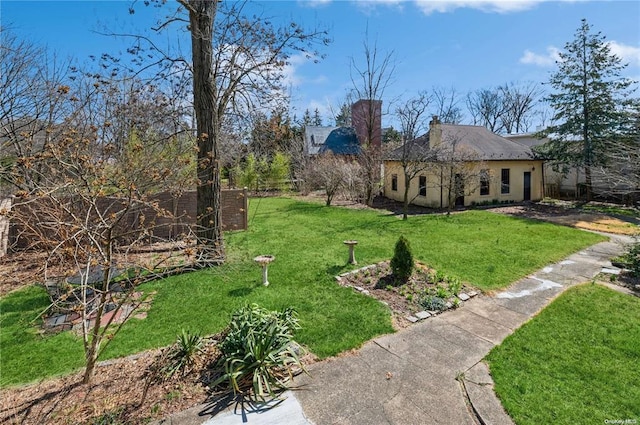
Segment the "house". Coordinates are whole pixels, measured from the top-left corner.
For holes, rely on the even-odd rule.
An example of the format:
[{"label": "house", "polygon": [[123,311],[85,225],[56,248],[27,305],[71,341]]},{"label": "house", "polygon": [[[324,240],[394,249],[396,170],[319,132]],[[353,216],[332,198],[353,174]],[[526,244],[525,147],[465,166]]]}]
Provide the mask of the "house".
[{"label": "house", "polygon": [[453,204],[457,206],[468,206],[481,204],[535,201],[543,198],[544,179],[543,162],[534,158],[531,148],[521,143],[501,137],[481,126],[442,124],[437,117],[433,117],[428,133],[416,139],[408,150],[406,145],[391,152],[384,160],[384,196],[400,202],[404,201],[405,183],[405,169],[414,170],[415,178],[410,181],[408,199],[412,204],[436,208],[443,208]]},{"label": "house", "polygon": [[[381,115],[381,108],[382,102],[378,100],[370,100],[360,99],[351,106],[351,127],[305,126],[305,133],[304,154],[311,157],[330,151],[337,155],[355,156],[361,153],[361,147],[369,142],[375,146],[380,147],[382,142]],[[370,137],[368,129],[372,129]]]}]

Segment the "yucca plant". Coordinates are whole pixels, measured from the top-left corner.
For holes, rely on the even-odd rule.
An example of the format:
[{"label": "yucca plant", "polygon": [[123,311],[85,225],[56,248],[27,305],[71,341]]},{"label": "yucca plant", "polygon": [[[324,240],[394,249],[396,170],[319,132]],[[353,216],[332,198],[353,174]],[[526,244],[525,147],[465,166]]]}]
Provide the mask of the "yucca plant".
[{"label": "yucca plant", "polygon": [[253,304],[244,307],[234,313],[225,338],[219,346],[222,355],[217,365],[223,369],[223,375],[212,383],[214,387],[226,381],[236,394],[247,394],[257,400],[263,400],[268,396],[274,396],[277,390],[283,389],[287,380],[293,377],[293,369],[297,367],[303,370],[293,337],[294,331],[300,328],[296,313],[291,307],[281,312],[267,310]]},{"label": "yucca plant", "polygon": [[196,363],[198,354],[202,352],[204,345],[204,341],[201,335],[187,331],[183,329],[177,337],[176,343],[169,348],[166,357],[166,361],[162,368],[162,373],[165,377],[169,378],[178,373],[184,375],[188,374]]}]

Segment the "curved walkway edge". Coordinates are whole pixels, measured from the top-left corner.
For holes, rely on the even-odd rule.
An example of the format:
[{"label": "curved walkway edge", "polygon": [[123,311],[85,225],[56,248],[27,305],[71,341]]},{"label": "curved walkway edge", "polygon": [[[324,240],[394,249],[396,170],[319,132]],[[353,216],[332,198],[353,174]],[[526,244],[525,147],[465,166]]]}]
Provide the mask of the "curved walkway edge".
[{"label": "curved walkway edge", "polygon": [[231,408],[212,417],[204,414],[206,407],[193,408],[189,414],[168,418],[159,423],[184,425],[193,424],[307,424],[461,424],[513,424],[493,392],[493,383],[487,366],[481,361],[491,349],[541,310],[568,287],[591,280],[605,268],[611,268],[610,258],[619,255],[631,238],[607,234],[611,240],[589,247],[516,282],[504,291],[491,296],[482,295],[464,303],[462,307],[422,321],[394,334],[385,335],[371,340],[353,354],[326,360],[309,366],[309,374],[296,377],[292,390],[283,394],[284,401],[278,407],[249,412]]}]

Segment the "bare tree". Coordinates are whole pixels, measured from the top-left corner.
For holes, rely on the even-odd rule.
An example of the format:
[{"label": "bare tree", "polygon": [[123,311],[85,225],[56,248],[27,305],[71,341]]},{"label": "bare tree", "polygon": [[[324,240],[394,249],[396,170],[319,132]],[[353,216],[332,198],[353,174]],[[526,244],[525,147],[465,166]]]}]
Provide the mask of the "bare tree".
[{"label": "bare tree", "polygon": [[[6,29],[0,29],[0,87],[2,94],[0,100],[0,191],[11,193],[30,183],[24,180],[32,177],[39,178],[26,172],[26,165],[17,159],[24,157],[29,157],[44,149],[61,132],[59,124],[74,106],[69,100],[67,94],[70,89],[68,85],[68,78],[72,72],[69,61],[61,61],[49,55],[46,50],[26,41],[19,39]],[[23,172],[9,172],[13,170],[20,170]]]},{"label": "bare tree", "polygon": [[499,133],[503,128],[502,119],[506,111],[504,98],[500,89],[481,89],[468,93],[466,102],[469,113],[471,114],[473,125],[479,125],[484,126],[494,133]]},{"label": "bare tree", "polygon": [[[198,152],[198,182],[197,195],[198,225],[197,234],[204,263],[218,263],[224,259],[225,253],[222,231],[220,202],[221,178],[220,139],[225,116],[233,111],[244,114],[254,109],[257,103],[269,103],[284,95],[283,84],[283,70],[292,54],[301,54],[312,60],[321,58],[315,47],[329,42],[324,31],[307,31],[294,21],[277,28],[267,16],[245,14],[246,2],[219,2],[215,0],[178,0],[180,7],[174,16],[157,27],[158,31],[164,30],[172,22],[184,22],[183,11],[188,15],[188,27],[191,37],[191,61],[185,61],[180,58],[162,56],[161,62],[173,69],[180,63],[185,63],[192,78]],[[144,37],[136,37],[140,42]]]},{"label": "bare tree", "polygon": [[447,124],[460,124],[463,119],[462,111],[459,106],[460,98],[454,87],[449,88],[439,87],[433,87],[431,93],[432,104],[431,115],[438,116],[441,122]]},{"label": "bare tree", "polygon": [[381,145],[381,102],[385,91],[392,82],[395,70],[395,60],[393,52],[383,53],[379,50],[376,43],[370,44],[367,33],[363,46],[364,60],[362,64],[358,64],[354,58],[351,59],[350,75],[354,90],[355,96],[359,99],[366,101],[365,107],[355,112],[359,116],[352,116],[352,122],[358,132],[358,127],[362,126],[364,131],[360,141],[362,150],[360,161],[363,172],[363,181],[365,189],[364,197],[367,204],[371,205],[380,183]]},{"label": "bare tree", "polygon": [[444,196],[441,202],[446,205],[448,213],[455,207],[457,201],[476,192],[480,187],[482,179],[491,178],[486,173],[487,167],[480,154],[474,150],[464,145],[462,137],[455,134],[451,134],[439,144],[432,147],[434,160],[431,165],[439,180],[435,182],[435,186],[439,188]]},{"label": "bare tree", "polygon": [[[0,64],[3,95],[0,103],[1,123],[0,179],[13,200],[11,209],[5,208],[0,214],[8,214],[17,233],[16,243],[25,249],[38,249],[46,252],[46,259],[34,277],[49,287],[53,308],[80,313],[80,328],[85,354],[84,384],[90,381],[98,358],[129,316],[136,310],[132,294],[143,275],[154,276],[167,258],[160,253],[153,262],[130,256],[136,243],[150,240],[152,230],[158,230],[162,220],[171,225],[171,213],[160,206],[152,196],[159,191],[189,185],[181,180],[192,178],[187,166],[193,151],[181,152],[175,139],[169,140],[159,131],[141,131],[153,128],[144,121],[152,116],[146,108],[129,108],[130,118],[141,125],[128,134],[126,141],[107,137],[122,111],[119,107],[104,108],[104,99],[117,91],[118,82],[94,72],[80,72],[66,62],[47,61],[46,51],[12,37],[3,31]],[[116,284],[112,278],[121,271],[126,272]],[[124,321],[116,323],[115,317],[120,311]]]},{"label": "bare tree", "polygon": [[[68,86],[53,94],[58,102],[68,105],[64,110],[69,112],[55,127],[54,135],[36,150],[14,153],[14,162],[3,170],[3,177],[14,185],[14,202],[9,216],[19,231],[19,240],[27,247],[45,250],[47,256],[40,279],[49,284],[55,308],[78,311],[81,316],[81,332],[85,354],[84,384],[90,381],[98,358],[124,323],[115,324],[115,317],[125,304],[136,305],[131,297],[143,274],[156,272],[163,260],[150,264],[130,258],[130,249],[142,240],[148,241],[152,230],[158,228],[156,219],[170,218],[171,213],[160,207],[152,196],[160,188],[169,189],[175,180],[177,158],[167,151],[161,156],[148,150],[154,143],[143,143],[133,137],[115,161],[109,153],[115,146],[104,145],[98,137],[106,123],[86,121],[85,108],[101,89],[101,84],[88,84],[95,90],[86,93],[81,80],[76,87]],[[113,279],[118,271],[124,271],[126,277],[115,283]],[[121,312],[125,320],[133,313],[134,308]],[[52,100],[40,99],[45,104]],[[151,154],[155,160],[149,161]]]},{"label": "bare tree", "polygon": [[396,110],[396,114],[401,124],[401,129],[403,136],[403,145],[391,153],[389,157],[399,161],[403,171],[404,181],[403,214],[403,220],[407,220],[408,216],[408,208],[412,199],[409,198],[410,189],[412,181],[419,175],[432,167],[432,160],[431,156],[433,152],[429,148],[427,140],[418,137],[428,129],[426,112],[429,106],[431,98],[426,92],[422,91],[415,97],[401,104]]},{"label": "bare tree", "polygon": [[332,152],[328,151],[311,160],[305,173],[307,180],[313,182],[313,187],[323,189],[325,193],[325,202],[326,206],[330,206],[334,198],[346,184],[349,174],[349,170],[347,170],[345,160],[335,155]]},{"label": "bare tree", "polygon": [[535,108],[543,92],[536,83],[531,82],[522,84],[509,83],[499,87],[502,97],[504,105],[504,114],[500,117],[501,121],[502,127],[507,134],[520,133],[529,131],[535,112]]}]

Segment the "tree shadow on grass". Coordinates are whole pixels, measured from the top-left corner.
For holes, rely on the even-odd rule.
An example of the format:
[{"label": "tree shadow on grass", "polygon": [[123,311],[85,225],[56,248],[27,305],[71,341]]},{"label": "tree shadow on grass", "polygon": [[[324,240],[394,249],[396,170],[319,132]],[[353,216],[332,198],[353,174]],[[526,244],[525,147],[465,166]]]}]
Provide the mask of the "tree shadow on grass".
[{"label": "tree shadow on grass", "polygon": [[249,295],[253,292],[254,288],[252,287],[240,287],[242,288],[238,288],[228,291],[228,295],[231,297],[237,298],[241,298],[245,297]]}]

